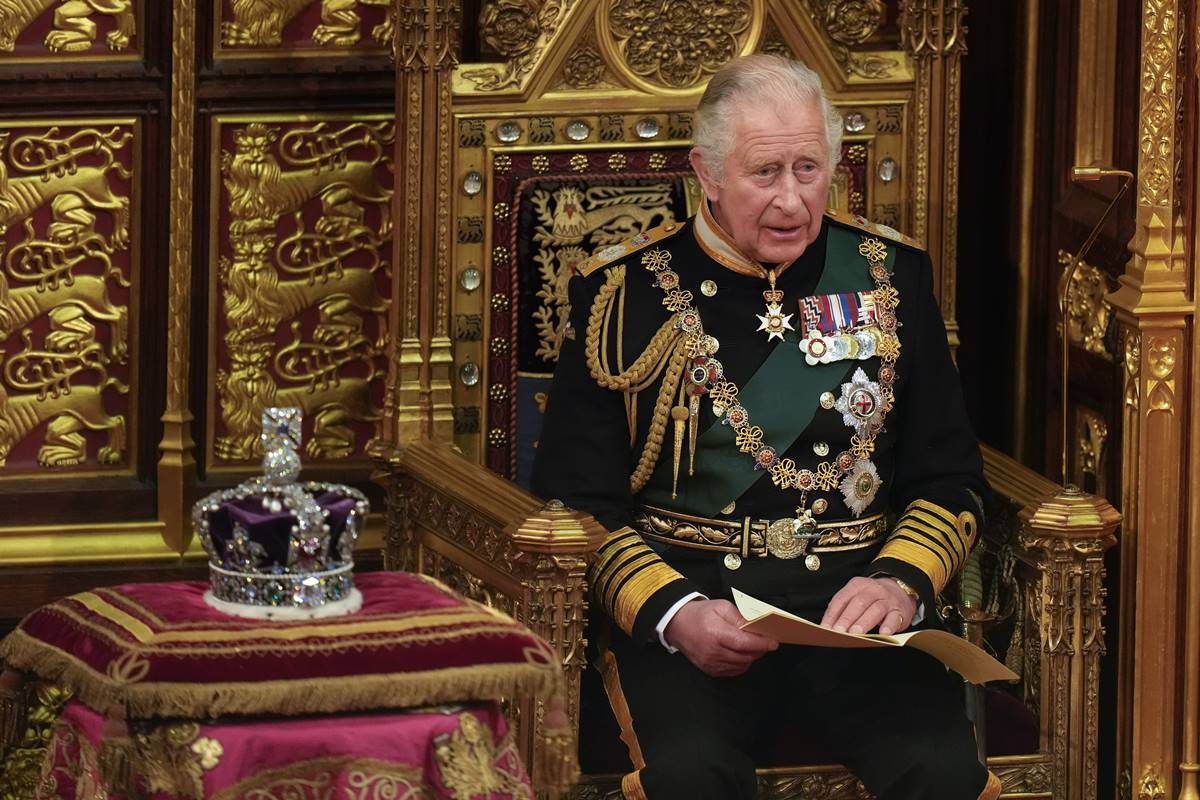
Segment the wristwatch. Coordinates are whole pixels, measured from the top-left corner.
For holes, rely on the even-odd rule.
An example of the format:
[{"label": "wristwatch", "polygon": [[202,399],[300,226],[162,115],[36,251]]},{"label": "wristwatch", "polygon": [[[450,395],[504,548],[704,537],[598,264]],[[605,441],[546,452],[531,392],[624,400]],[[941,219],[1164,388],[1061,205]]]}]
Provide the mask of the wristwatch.
[{"label": "wristwatch", "polygon": [[914,600],[918,608],[921,606],[922,602],[920,595],[917,591],[908,584],[899,578],[889,575],[885,576],[891,578],[901,590],[903,592]]}]

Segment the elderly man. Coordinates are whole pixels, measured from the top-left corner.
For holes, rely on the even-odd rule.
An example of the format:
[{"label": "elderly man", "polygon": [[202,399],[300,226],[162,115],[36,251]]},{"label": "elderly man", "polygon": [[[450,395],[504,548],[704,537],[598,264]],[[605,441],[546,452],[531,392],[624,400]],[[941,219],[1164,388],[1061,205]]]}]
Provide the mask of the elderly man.
[{"label": "elderly man", "polygon": [[848,766],[878,798],[961,800],[997,796],[1000,784],[978,761],[958,679],[923,653],[786,646],[739,628],[743,621],[730,599],[733,587],[840,631],[894,633],[932,620],[936,595],[961,565],[974,539],[984,482],[978,445],[966,418],[925,254],[892,230],[823,211],[840,148],[840,121],[813,71],[785,59],[757,54],[732,63],[713,76],[697,110],[692,164],[708,201],[694,219],[649,231],[584,261],[570,285],[571,322],[550,398],[533,479],[533,490],[593,513],[611,532],[590,569],[594,600],[610,619],[599,666],[636,770],[622,781],[626,798],[747,798],[755,796],[754,762],[773,740],[799,729]]}]

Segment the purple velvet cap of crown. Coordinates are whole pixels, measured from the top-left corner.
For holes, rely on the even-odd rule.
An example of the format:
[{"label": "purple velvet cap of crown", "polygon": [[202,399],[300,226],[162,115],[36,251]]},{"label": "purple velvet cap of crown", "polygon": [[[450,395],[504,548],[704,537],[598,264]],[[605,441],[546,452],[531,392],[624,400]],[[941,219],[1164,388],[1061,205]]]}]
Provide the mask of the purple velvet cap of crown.
[{"label": "purple velvet cap of crown", "polygon": [[[253,496],[222,502],[216,511],[208,515],[209,532],[215,552],[223,563],[226,559],[226,544],[232,539],[235,526],[243,528],[250,540],[259,544],[265,551],[268,563],[263,565],[267,570],[275,566],[287,568],[292,528],[297,520],[286,508],[276,512],[265,509],[261,497]],[[314,496],[315,503],[327,514],[326,519],[330,531],[326,556],[327,568],[341,562],[339,544],[350,514],[355,509],[355,498],[333,491],[322,491]]]}]

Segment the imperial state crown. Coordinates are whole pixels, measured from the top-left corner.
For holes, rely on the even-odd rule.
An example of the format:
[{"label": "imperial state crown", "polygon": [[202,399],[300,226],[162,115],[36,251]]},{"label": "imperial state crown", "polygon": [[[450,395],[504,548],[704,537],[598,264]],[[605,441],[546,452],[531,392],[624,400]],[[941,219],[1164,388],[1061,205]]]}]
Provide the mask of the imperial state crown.
[{"label": "imperial state crown", "polygon": [[193,524],[209,557],[209,587],[204,600],[218,610],[238,616],[256,618],[305,619],[352,613],[361,608],[362,598],[353,581],[353,549],[370,504],[361,492],[341,484],[297,481],[300,472],[301,408],[266,408],[262,414],[263,473],[232,488],[214,492],[193,505]]}]

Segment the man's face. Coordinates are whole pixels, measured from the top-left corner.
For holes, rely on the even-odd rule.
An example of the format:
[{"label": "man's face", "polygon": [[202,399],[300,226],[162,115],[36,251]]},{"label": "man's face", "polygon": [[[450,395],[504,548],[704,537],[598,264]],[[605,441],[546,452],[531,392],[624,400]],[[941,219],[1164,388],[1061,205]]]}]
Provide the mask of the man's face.
[{"label": "man's face", "polygon": [[719,224],[747,257],[765,263],[784,263],[799,257],[818,236],[832,176],[824,120],[817,103],[785,111],[771,104],[747,104],[736,118],[733,147],[724,164],[723,181],[716,182],[699,152],[693,151],[692,162]]}]

